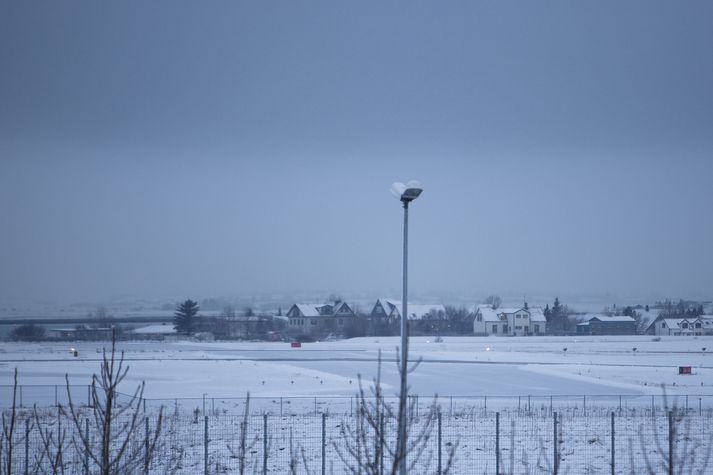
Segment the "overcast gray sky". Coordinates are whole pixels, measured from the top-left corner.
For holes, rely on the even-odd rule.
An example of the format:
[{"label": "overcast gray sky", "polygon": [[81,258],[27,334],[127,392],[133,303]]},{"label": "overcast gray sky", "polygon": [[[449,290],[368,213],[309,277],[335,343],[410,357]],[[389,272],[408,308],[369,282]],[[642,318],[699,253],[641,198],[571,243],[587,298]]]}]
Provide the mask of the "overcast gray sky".
[{"label": "overcast gray sky", "polygon": [[392,293],[400,288],[402,208],[387,190],[394,180],[421,179],[426,190],[411,208],[411,285],[415,292],[609,292],[619,295],[711,297],[713,172],[713,1],[381,2],[212,1],[35,2],[3,0],[0,7],[0,299],[102,299],[125,293],[144,297],[233,295],[260,292],[317,291]]}]

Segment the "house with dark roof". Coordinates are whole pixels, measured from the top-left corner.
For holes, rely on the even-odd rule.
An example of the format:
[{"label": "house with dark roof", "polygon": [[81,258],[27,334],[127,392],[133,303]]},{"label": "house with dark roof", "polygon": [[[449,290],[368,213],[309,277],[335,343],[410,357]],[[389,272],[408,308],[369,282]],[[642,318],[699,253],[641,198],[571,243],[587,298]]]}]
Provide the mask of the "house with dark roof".
[{"label": "house with dark roof", "polygon": [[588,318],[587,321],[580,323],[576,326],[576,333],[579,335],[632,335],[636,334],[636,320],[628,316],[617,316],[593,315]]}]

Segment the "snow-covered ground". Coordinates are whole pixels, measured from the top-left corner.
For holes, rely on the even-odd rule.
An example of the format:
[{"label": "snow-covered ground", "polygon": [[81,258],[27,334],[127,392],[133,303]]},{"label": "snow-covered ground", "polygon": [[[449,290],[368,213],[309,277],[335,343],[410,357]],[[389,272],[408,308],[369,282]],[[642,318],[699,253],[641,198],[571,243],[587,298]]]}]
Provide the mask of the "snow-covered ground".
[{"label": "snow-covered ground", "polygon": [[[668,395],[698,395],[712,404],[713,375],[713,337],[682,338],[664,337],[658,341],[648,336],[605,337],[445,337],[439,342],[426,336],[411,339],[410,358],[422,362],[410,377],[411,393],[426,397],[437,394],[442,398],[529,396],[542,398],[550,396],[661,395],[663,384]],[[303,343],[302,348],[292,348],[286,342],[119,342],[130,368],[123,390],[128,393],[141,381],[146,381],[145,398],[171,400],[183,398],[240,398],[249,392],[254,398],[297,397],[352,397],[358,387],[358,374],[368,383],[376,376],[379,351],[383,360],[381,376],[387,396],[396,394],[398,377],[395,362],[399,337],[366,337],[332,342]],[[13,369],[18,368],[25,403],[31,402],[33,392],[53,398],[55,385],[64,386],[66,372],[72,385],[86,386],[99,368],[102,348],[108,346],[108,342],[78,342],[74,343],[7,343],[0,347],[0,381],[3,405],[7,404]],[[678,375],[678,366],[692,366],[693,375]],[[69,352],[71,346],[79,350],[76,358]]]},{"label": "snow-covered ground", "polygon": [[[616,412],[616,473],[638,473],[646,469],[647,457],[658,472],[666,458],[668,420],[664,405],[687,406],[691,427],[675,435],[676,460],[690,460],[684,452],[694,445],[697,458],[688,466],[706,470],[705,448],[711,442],[710,424],[713,388],[712,338],[630,337],[444,337],[442,341],[426,337],[412,338],[411,357],[422,362],[410,376],[411,394],[418,394],[425,407],[438,392],[443,416],[443,451],[457,442],[455,473],[492,473],[496,463],[496,411],[500,411],[499,448],[501,468],[516,473],[552,473],[553,455],[553,410],[559,414],[559,462],[567,473],[608,473],[612,459],[611,412]],[[165,433],[170,447],[183,447],[182,473],[200,473],[206,460],[214,472],[236,473],[237,463],[233,452],[246,392],[252,393],[251,408],[270,415],[251,417],[250,430],[258,440],[248,463],[259,468],[266,459],[269,473],[284,473],[289,466],[290,433],[300,460],[318,474],[322,459],[321,419],[324,413],[327,474],[343,466],[334,448],[344,444],[339,431],[343,424],[353,424],[358,374],[368,383],[376,374],[379,351],[382,358],[382,378],[387,396],[397,393],[397,374],[394,361],[399,338],[368,338],[306,344],[297,349],[284,342],[119,342],[130,370],[122,392],[130,393],[140,381],[145,381],[148,403],[168,406],[170,416]],[[0,346],[0,402],[7,407],[14,368],[18,368],[23,405],[65,403],[64,374],[69,376],[75,402],[85,402],[91,375],[98,372],[104,342],[79,342],[74,344],[14,343]],[[437,462],[435,431],[416,473],[433,473]],[[150,472],[160,474],[162,459],[176,455],[162,450]],[[263,459],[261,438],[266,426],[269,457]],[[692,366],[693,375],[678,375],[678,366]],[[68,468],[81,463],[67,449]],[[48,428],[57,421],[49,407]],[[31,453],[35,453],[36,435],[32,435]],[[173,414],[173,404],[185,410]],[[206,434],[202,415],[209,419]],[[664,384],[668,402],[661,398]],[[655,399],[655,414],[649,411]],[[69,348],[79,351],[75,358]]]}]

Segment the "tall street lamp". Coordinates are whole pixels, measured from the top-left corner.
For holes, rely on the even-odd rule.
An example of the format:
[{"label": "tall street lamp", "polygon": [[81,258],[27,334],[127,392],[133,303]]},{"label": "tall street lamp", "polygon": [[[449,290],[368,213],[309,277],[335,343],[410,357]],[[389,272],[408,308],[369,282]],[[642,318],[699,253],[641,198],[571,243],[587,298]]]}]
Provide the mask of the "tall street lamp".
[{"label": "tall street lamp", "polygon": [[401,357],[400,378],[399,427],[397,454],[399,458],[399,475],[406,475],[407,441],[406,421],[408,388],[407,384],[408,362],[407,298],[408,234],[408,211],[409,203],[417,198],[423,191],[420,183],[416,181],[411,181],[406,184],[397,182],[392,184],[391,191],[402,202],[404,210],[403,241],[402,307],[401,318]]}]

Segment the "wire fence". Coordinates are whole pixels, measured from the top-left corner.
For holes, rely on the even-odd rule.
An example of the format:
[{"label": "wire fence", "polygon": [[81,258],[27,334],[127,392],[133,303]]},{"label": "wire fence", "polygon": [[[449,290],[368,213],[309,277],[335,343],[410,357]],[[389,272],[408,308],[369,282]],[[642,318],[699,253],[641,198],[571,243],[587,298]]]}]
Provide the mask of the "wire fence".
[{"label": "wire fence", "polygon": [[[630,414],[651,414],[666,413],[668,408],[675,407],[690,413],[702,414],[713,411],[713,394],[650,395],[632,394],[614,395],[505,395],[483,396],[451,395],[439,396],[437,400],[442,412],[450,417],[457,415],[491,415],[497,412],[515,412],[519,414],[542,414],[551,415],[555,412],[577,415],[600,415],[615,411],[617,415]],[[250,395],[250,410],[253,415],[267,415],[285,416],[307,414],[353,414],[357,406],[357,396],[254,396]],[[170,408],[175,411],[194,412],[204,415],[244,414],[246,396],[218,397],[206,394],[198,398],[144,398],[140,401],[147,409]],[[17,406],[22,407],[68,405],[70,397],[75,404],[90,404],[91,387],[87,385],[17,385]],[[0,407],[9,407],[12,401],[13,385],[0,385]],[[411,395],[417,411],[427,411],[435,398]],[[129,394],[119,393],[118,400],[129,401],[133,396]],[[398,397],[384,397],[386,402],[393,405],[398,402]]]},{"label": "wire fence", "polygon": [[[653,473],[700,474],[711,473],[711,448],[713,444],[713,418],[710,413],[698,414],[678,409],[658,413],[618,414],[613,411],[607,414],[493,412],[486,414],[411,413],[410,438],[427,426],[425,442],[418,453],[409,453],[410,473],[444,474],[451,463],[449,473],[463,474],[564,473]],[[368,445],[385,447],[383,451],[349,455],[345,434],[353,434],[359,415],[344,414],[260,415],[204,415],[175,412],[164,418],[159,441],[147,459],[151,436],[158,423],[158,415],[149,411],[129,440],[126,453],[135,458],[127,473],[160,474],[306,473],[313,474],[348,473],[356,464],[355,457],[374,457],[374,473],[389,473],[393,460],[389,448],[394,448],[397,430],[395,418],[383,420],[383,437],[369,438]],[[97,474],[97,465],[89,453],[100,452],[101,434],[94,422],[91,409],[84,407],[76,422],[61,408],[50,408],[37,412],[19,409],[11,446],[3,433],[0,466],[7,467],[8,447],[12,446],[14,462],[10,474],[51,473]],[[110,450],[118,451],[121,440],[118,431]],[[118,428],[126,421],[117,421]]]}]

